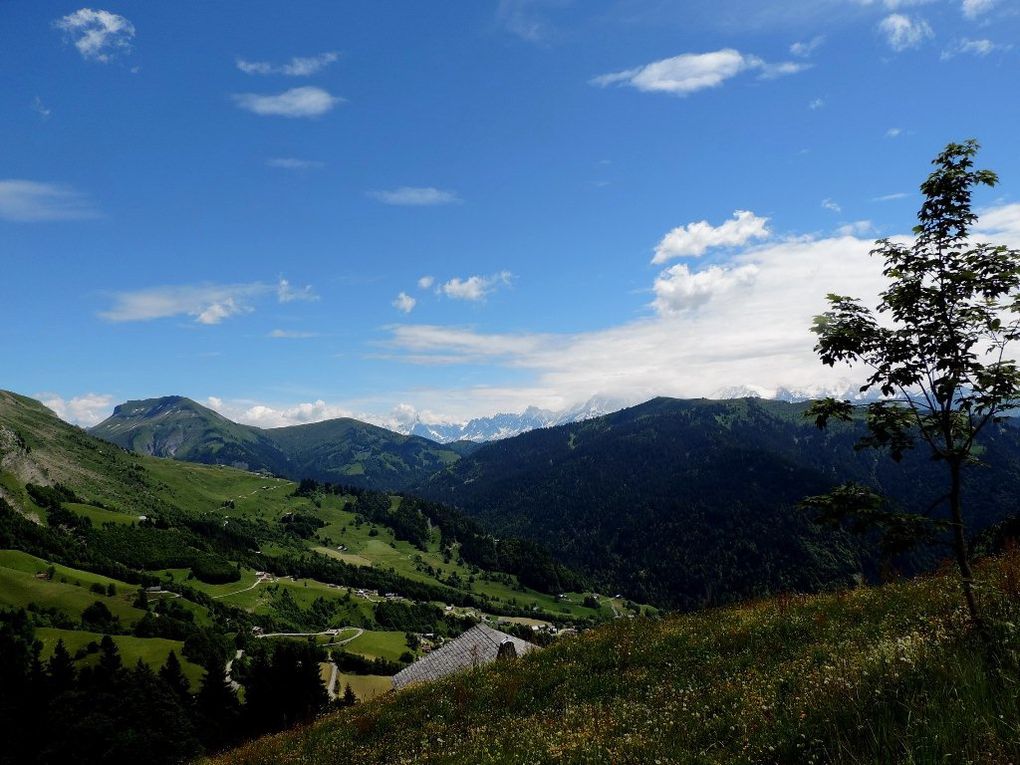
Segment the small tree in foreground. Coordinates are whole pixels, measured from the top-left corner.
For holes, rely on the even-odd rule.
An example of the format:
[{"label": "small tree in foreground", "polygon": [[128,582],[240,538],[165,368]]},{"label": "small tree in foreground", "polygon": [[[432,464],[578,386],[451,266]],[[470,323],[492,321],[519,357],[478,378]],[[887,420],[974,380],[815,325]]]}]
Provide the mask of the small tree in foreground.
[{"label": "small tree in foreground", "polygon": [[[829,294],[830,309],[815,319],[816,350],[824,364],[861,364],[872,370],[860,392],[879,391],[884,398],[867,406],[868,435],[857,446],[886,448],[897,462],[905,451],[920,443],[945,466],[946,492],[931,509],[943,508],[951,535],[964,596],[973,623],[980,624],[967,543],[961,491],[962,470],[975,461],[975,441],[980,432],[1020,400],[1020,377],[1009,346],[1020,337],[1020,251],[972,241],[970,231],[977,218],[970,204],[974,187],[996,185],[998,178],[992,171],[972,169],[979,144],[971,139],[962,144],[951,143],[933,161],[935,169],[920,188],[925,198],[911,244],[879,240],[871,254],[883,257],[889,287],[881,294],[876,314],[851,297]],[[864,487],[845,484],[830,495],[808,499],[807,505],[860,519],[879,515],[877,495]],[[850,402],[830,399],[817,402],[810,410],[820,428],[831,418],[850,420],[854,410]],[[925,518],[904,526],[902,515],[886,514],[917,536],[925,533]],[[929,530],[939,523],[933,518]]]}]

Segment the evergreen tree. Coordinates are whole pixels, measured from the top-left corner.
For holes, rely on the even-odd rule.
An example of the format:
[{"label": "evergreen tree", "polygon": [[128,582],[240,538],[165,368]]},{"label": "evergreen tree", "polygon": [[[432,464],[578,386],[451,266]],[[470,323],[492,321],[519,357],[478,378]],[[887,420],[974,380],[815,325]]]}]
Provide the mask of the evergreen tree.
[{"label": "evergreen tree", "polygon": [[195,699],[195,712],[199,737],[207,748],[213,750],[219,749],[235,740],[242,711],[235,691],[226,679],[224,666],[213,665],[208,666],[199,691]]},{"label": "evergreen tree", "polygon": [[117,674],[122,668],[122,661],[117,645],[109,635],[104,635],[100,643],[100,655],[98,664],[95,671],[95,679],[101,683],[112,684]]},{"label": "evergreen tree", "polygon": [[165,663],[159,672],[159,677],[168,685],[178,698],[187,708],[192,702],[189,682],[184,675],[178,658],[175,651],[171,651]]},{"label": "evergreen tree", "polygon": [[47,664],[50,686],[54,695],[69,691],[74,688],[77,676],[77,672],[72,658],[65,646],[63,640],[59,639]]},{"label": "evergreen tree", "polygon": [[349,682],[345,686],[344,692],[342,698],[342,702],[343,706],[352,706],[356,704],[358,700]]}]

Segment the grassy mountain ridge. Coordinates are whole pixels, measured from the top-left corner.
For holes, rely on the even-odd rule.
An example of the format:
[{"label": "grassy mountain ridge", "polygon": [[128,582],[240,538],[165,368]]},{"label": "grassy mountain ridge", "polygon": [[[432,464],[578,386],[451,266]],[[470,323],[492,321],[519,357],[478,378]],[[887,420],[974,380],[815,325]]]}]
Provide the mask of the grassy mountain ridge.
[{"label": "grassy mountain ridge", "polygon": [[[591,630],[515,661],[503,662],[403,691],[276,736],[260,739],[214,759],[215,765],[265,765],[282,762],[304,765],[426,763],[606,763],[685,763],[714,764],[1015,762],[1020,753],[1020,706],[1015,659],[1018,645],[1015,630],[1004,634],[1004,662],[991,672],[982,666],[982,652],[967,625],[956,579],[942,575],[898,584],[812,596],[787,596],[658,620],[623,620]],[[978,571],[990,622],[1012,625],[1020,613],[1020,557],[1013,555],[986,562]]]},{"label": "grassy mountain ridge", "polygon": [[307,478],[379,489],[400,490],[451,464],[475,447],[471,443],[461,442],[442,446],[425,438],[403,435],[350,418],[341,418],[317,423],[268,429],[236,423],[186,397],[170,396],[126,402],[116,407],[112,416],[90,429],[91,434],[138,453],[208,464],[223,464],[251,470],[263,470],[294,479]]},{"label": "grassy mountain ridge", "polygon": [[[900,465],[875,452],[855,452],[853,446],[861,432],[859,423],[835,425],[821,432],[804,415],[808,405],[752,399],[722,401],[658,399],[596,419],[527,433],[504,441],[489,443],[416,488],[425,496],[463,509],[494,533],[540,539],[565,562],[637,599],[691,608],[783,590],[811,591],[836,582],[845,584],[874,571],[876,561],[855,536],[819,529],[796,504],[804,497],[824,492],[840,482],[854,478],[883,490],[904,509],[921,510],[939,496],[937,468],[921,454],[910,454]],[[968,510],[976,532],[1013,511],[1020,478],[1020,441],[1016,427],[1005,424],[987,433],[983,443],[984,468],[975,468],[965,489]],[[906,570],[918,570],[931,562],[929,558],[900,560]],[[979,480],[991,472],[995,481]]]}]

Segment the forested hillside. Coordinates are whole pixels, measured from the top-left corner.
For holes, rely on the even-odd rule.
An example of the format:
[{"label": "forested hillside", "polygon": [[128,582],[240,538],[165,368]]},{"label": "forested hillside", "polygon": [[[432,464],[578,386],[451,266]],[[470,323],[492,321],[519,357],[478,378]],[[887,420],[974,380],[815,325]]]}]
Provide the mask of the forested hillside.
[{"label": "forested hillside", "polygon": [[[904,509],[923,511],[942,495],[937,468],[922,454],[909,454],[899,465],[876,452],[854,452],[853,445],[863,430],[855,423],[820,431],[804,414],[808,405],[751,399],[723,401],[659,399],[600,418],[533,432],[485,446],[418,487],[422,494],[465,510],[496,534],[516,534],[543,541],[564,561],[583,570],[601,584],[636,598],[686,608],[716,604],[781,590],[809,591],[875,576],[879,564],[872,545],[849,533],[819,528],[798,502],[852,478],[878,488]],[[965,495],[975,532],[1015,510],[1020,477],[1020,439],[1014,426],[1007,422],[984,436],[981,457],[985,466],[973,469]],[[922,551],[892,562],[904,572],[921,570],[943,554],[939,550]]]}]

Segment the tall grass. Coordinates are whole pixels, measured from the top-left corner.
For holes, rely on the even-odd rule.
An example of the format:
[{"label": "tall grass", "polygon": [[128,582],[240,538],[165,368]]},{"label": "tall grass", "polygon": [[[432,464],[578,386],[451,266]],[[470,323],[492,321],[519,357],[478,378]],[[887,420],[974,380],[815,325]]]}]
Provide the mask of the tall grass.
[{"label": "tall grass", "polygon": [[322,720],[311,726],[253,742],[216,760],[222,765],[371,763],[1020,763],[1020,678],[1016,624],[1020,623],[1020,556],[1015,551],[981,566],[982,599],[992,637],[991,650],[970,630],[955,578],[945,574],[915,581],[811,597],[785,596],[686,616],[618,621],[514,662],[478,670],[388,696]]}]

